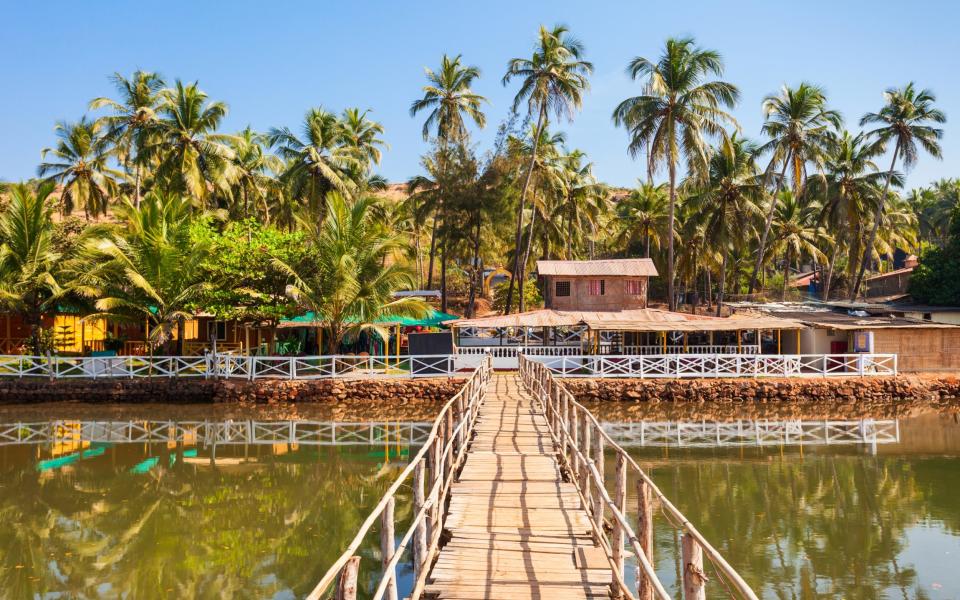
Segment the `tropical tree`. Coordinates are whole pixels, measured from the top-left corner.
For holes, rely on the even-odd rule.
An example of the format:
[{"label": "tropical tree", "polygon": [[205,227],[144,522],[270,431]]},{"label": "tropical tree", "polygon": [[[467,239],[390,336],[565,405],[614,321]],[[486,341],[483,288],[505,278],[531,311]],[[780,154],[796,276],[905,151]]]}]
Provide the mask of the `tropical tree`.
[{"label": "tropical tree", "polygon": [[581,108],[583,93],[589,88],[588,76],[592,73],[593,65],[583,59],[584,47],[562,24],[551,29],[541,26],[533,55],[529,58],[515,58],[510,60],[502,82],[505,85],[515,78],[521,79],[521,86],[514,99],[513,106],[514,112],[526,101],[529,118],[536,118],[532,138],[534,142],[520,196],[517,214],[512,275],[505,304],[505,313],[511,312],[514,282],[519,286],[519,311],[525,310],[523,284],[525,276],[525,266],[529,258],[529,244],[521,257],[521,247],[524,215],[528,193],[536,162],[541,134],[547,127],[550,114],[572,120],[574,110]]},{"label": "tropical tree", "polygon": [[720,253],[720,268],[716,312],[720,316],[726,284],[728,261],[732,247],[743,247],[746,230],[753,218],[760,213],[759,202],[762,195],[763,186],[755,160],[757,146],[751,142],[735,135],[712,152],[707,173],[704,179],[693,178],[685,184],[692,188],[687,202],[694,211],[704,215],[704,229],[708,240]]},{"label": "tropical tree", "polygon": [[644,249],[644,257],[651,258],[651,247],[660,248],[667,233],[667,228],[669,193],[666,186],[643,182],[638,179],[637,187],[630,191],[629,195],[617,205],[619,231],[617,235],[617,243],[627,248],[639,241]]},{"label": "tropical tree", "polygon": [[934,158],[941,158],[942,152],[939,141],[943,135],[943,130],[934,125],[946,123],[946,114],[934,106],[936,98],[932,91],[924,89],[917,90],[912,82],[900,89],[890,88],[884,94],[886,103],[878,113],[868,113],[861,118],[860,126],[878,125],[867,134],[876,143],[885,146],[892,142],[894,146],[886,181],[876,211],[873,224],[851,292],[851,300],[855,300],[871,257],[878,230],[882,221],[885,204],[894,175],[894,170],[899,157],[907,170],[917,162],[920,147]]},{"label": "tropical tree", "polygon": [[[842,118],[838,112],[827,108],[826,94],[822,88],[802,81],[795,89],[784,85],[779,94],[766,96],[762,104],[765,117],[762,133],[771,138],[759,149],[763,153],[770,153],[771,158],[767,170],[767,180],[772,179],[776,168],[780,167],[779,177],[773,181],[775,190],[785,187],[788,169],[792,177],[794,196],[802,197],[807,177],[807,167],[812,164],[821,173],[832,128],[840,128]],[[771,199],[760,241],[748,291],[753,294],[765,259],[766,247],[772,222],[777,206],[777,193]]]},{"label": "tropical tree", "polygon": [[583,246],[585,241],[588,248],[588,255],[593,258],[594,237],[598,230],[601,218],[608,209],[608,195],[606,186],[597,181],[593,173],[593,163],[586,162],[586,153],[576,149],[561,156],[557,165],[562,183],[562,195],[557,204],[555,213],[560,219],[559,227],[562,232],[565,259],[575,259],[577,245]]},{"label": "tropical tree", "polygon": [[175,86],[161,91],[156,121],[151,128],[149,144],[143,150],[144,159],[156,163],[155,178],[163,183],[163,189],[168,193],[186,196],[202,208],[207,208],[212,191],[227,195],[234,178],[233,161],[234,153],[230,146],[233,136],[215,133],[227,113],[226,103],[209,101],[206,93],[200,90],[196,83],[186,84],[178,80]]},{"label": "tropical tree", "polygon": [[[469,136],[468,119],[481,129],[486,125],[486,118],[481,108],[486,98],[473,92],[471,86],[480,75],[480,68],[461,64],[461,55],[451,58],[444,53],[439,70],[424,69],[429,84],[422,87],[423,97],[411,103],[410,112],[412,117],[424,111],[430,111],[423,125],[423,136],[426,141],[433,131],[438,142],[435,163],[439,182],[444,177],[451,144],[465,145]],[[427,283],[428,287],[432,286],[434,261],[437,244],[437,233],[446,221],[443,187],[438,185],[431,239]],[[441,243],[441,309],[445,311],[447,306],[447,241],[445,237]]]},{"label": "tropical tree", "polygon": [[299,137],[286,127],[271,129],[268,138],[271,146],[275,147],[279,156],[287,162],[287,167],[280,178],[287,186],[292,197],[306,203],[311,214],[317,217],[321,216],[327,192],[335,190],[345,195],[353,194],[358,186],[356,175],[363,161],[356,149],[345,142],[343,125],[336,115],[321,108],[313,108],[306,113],[302,127],[302,133]]},{"label": "tropical tree", "polygon": [[300,270],[279,259],[274,261],[277,268],[290,278],[286,293],[325,324],[329,354],[336,354],[341,344],[365,331],[373,332],[385,340],[390,336],[384,323],[392,318],[422,316],[428,311],[424,302],[414,298],[393,298],[395,291],[411,288],[413,281],[412,274],[395,259],[406,245],[406,240],[373,215],[374,200],[368,196],[351,202],[340,193],[332,192],[327,197],[326,217],[316,238],[311,241],[317,256]]},{"label": "tropical tree", "polygon": [[[692,38],[670,38],[666,42],[663,54],[654,62],[642,57],[635,57],[628,66],[627,72],[634,79],[645,79],[643,94],[623,100],[612,113],[615,124],[624,126],[630,134],[629,153],[634,156],[646,151],[648,180],[662,165],[667,167],[669,179],[668,231],[674,231],[677,199],[677,168],[681,159],[685,160],[689,175],[706,171],[709,160],[708,137],[723,138],[727,135],[724,125],[737,123],[724,108],[733,108],[739,97],[739,91],[733,84],[709,78],[723,76],[723,60],[718,52],[697,46]],[[675,274],[674,240],[672,235],[667,238],[668,301],[671,311],[677,307],[674,290]]]},{"label": "tropical tree", "polygon": [[194,219],[191,200],[186,197],[152,191],[146,195],[139,208],[128,202],[121,207],[122,225],[111,226],[104,231],[93,231],[72,267],[75,277],[71,288],[81,295],[93,299],[98,312],[93,316],[137,322],[146,322],[149,330],[147,340],[150,351],[169,340],[177,330],[177,354],[183,354],[184,323],[195,315],[197,302],[212,285],[201,278],[202,268],[209,255],[209,245],[204,239],[191,237],[191,226]]},{"label": "tropical tree", "polygon": [[158,74],[138,70],[128,79],[116,72],[110,77],[119,95],[118,101],[103,97],[95,98],[90,104],[90,109],[95,110],[105,108],[112,110],[113,114],[102,117],[98,120],[106,127],[106,139],[113,145],[115,154],[129,176],[133,165],[134,179],[134,204],[138,206],[141,196],[144,162],[141,155],[148,142],[157,117],[156,113],[161,91],[166,85]]},{"label": "tropical tree", "polygon": [[[44,161],[38,166],[38,176],[59,183],[62,187],[60,195],[61,210],[62,214],[71,214],[77,205],[81,205],[87,218],[106,213],[111,196],[116,193],[116,185],[109,167],[109,150],[107,140],[102,136],[102,125],[85,117],[75,123],[59,122],[54,129],[59,140],[55,148],[45,148],[41,154]],[[49,154],[53,158],[46,160]]]},{"label": "tropical tree", "polygon": [[50,182],[41,184],[34,192],[24,183],[12,186],[9,203],[0,215],[0,302],[10,311],[21,316],[25,324],[30,327],[32,352],[41,354],[41,316],[52,308],[65,291],[60,282],[60,254],[55,251],[53,242],[54,226],[52,218],[57,206],[50,196],[55,186]]},{"label": "tropical tree", "polygon": [[385,141],[380,137],[384,132],[383,125],[367,117],[369,110],[361,112],[359,108],[348,108],[343,111],[341,119],[342,131],[342,140],[345,145],[352,150],[358,159],[364,173],[369,172],[373,165],[379,165],[382,157],[382,148],[386,147]]},{"label": "tropical tree", "polygon": [[231,213],[235,216],[241,215],[245,219],[250,219],[252,207],[260,207],[265,220],[269,222],[270,218],[268,200],[271,194],[278,193],[278,183],[273,175],[283,167],[280,160],[265,150],[266,137],[247,127],[235,136],[230,142],[234,157],[233,162],[234,175],[231,188],[231,195],[234,200]]},{"label": "tropical tree", "polygon": [[772,248],[783,255],[783,280],[780,299],[785,300],[790,277],[790,269],[795,259],[806,257],[821,259],[824,255],[820,248],[829,238],[819,222],[821,207],[815,202],[805,202],[788,189],[778,193],[775,214],[771,229],[772,237]]}]

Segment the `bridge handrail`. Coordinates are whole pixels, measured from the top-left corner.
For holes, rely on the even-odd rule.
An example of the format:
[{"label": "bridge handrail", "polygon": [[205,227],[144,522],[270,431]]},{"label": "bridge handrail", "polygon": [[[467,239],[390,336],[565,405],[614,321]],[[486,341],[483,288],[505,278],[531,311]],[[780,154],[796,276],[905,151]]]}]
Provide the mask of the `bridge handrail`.
[{"label": "bridge handrail", "polygon": [[[657,499],[669,524],[684,532],[684,587],[690,582],[695,588],[701,588],[706,579],[696,563],[700,552],[704,553],[728,585],[746,600],[759,600],[755,592],[696,528],[669,500],[631,456],[610,437],[590,411],[580,404],[548,367],[540,362],[521,355],[519,366],[522,380],[529,391],[544,407],[552,437],[561,449],[561,456],[571,473],[571,477],[586,505],[593,508],[587,511],[595,531],[603,531],[605,506],[613,517],[613,540],[608,542],[600,536],[604,550],[612,555],[615,579],[623,582],[623,541],[630,543],[638,560],[637,597],[642,600],[656,596],[662,600],[671,598],[660,585],[651,563],[653,547],[651,503],[647,498],[648,493]],[[637,473],[640,483],[638,491],[641,506],[648,507],[639,514],[640,536],[634,531],[625,515],[627,474],[628,467]],[[617,456],[616,503],[606,491],[603,461],[605,443],[613,448]]]},{"label": "bridge handrail", "polygon": [[[357,552],[379,517],[382,565],[383,571],[373,600],[397,600],[397,567],[409,543],[413,539],[414,587],[410,599],[417,600],[423,592],[429,565],[438,547],[442,530],[443,508],[455,474],[464,459],[467,443],[471,436],[492,370],[492,360],[486,356],[459,391],[442,407],[421,449],[410,461],[368,516],[349,545],[328,570],[308,596],[308,600],[320,600],[331,585],[337,582],[337,598],[348,600],[355,598],[359,564]],[[413,474],[414,515],[399,545],[395,545],[394,532],[395,494]],[[429,468],[429,481],[425,479]],[[424,492],[425,482],[429,488]]]}]

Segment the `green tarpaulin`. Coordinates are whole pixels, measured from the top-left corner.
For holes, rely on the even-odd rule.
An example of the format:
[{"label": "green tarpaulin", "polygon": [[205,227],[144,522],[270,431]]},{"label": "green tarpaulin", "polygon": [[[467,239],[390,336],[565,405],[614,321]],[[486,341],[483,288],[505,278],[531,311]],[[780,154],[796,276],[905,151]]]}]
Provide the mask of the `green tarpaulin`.
[{"label": "green tarpaulin", "polygon": [[[401,317],[386,317],[378,319],[374,322],[387,325],[399,325],[405,327],[415,326],[432,327],[440,327],[443,322],[458,319],[458,316],[449,314],[438,310],[430,309],[429,313],[425,316],[421,318]],[[281,320],[280,327],[313,327],[322,326],[323,322],[318,319],[312,311],[294,318]]]}]

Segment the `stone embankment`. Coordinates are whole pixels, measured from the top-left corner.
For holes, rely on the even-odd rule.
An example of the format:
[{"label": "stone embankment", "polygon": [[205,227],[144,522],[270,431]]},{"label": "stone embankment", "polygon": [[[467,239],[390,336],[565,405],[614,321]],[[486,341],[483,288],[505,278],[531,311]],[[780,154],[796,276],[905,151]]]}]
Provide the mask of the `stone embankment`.
[{"label": "stone embankment", "polygon": [[693,379],[689,380],[639,379],[568,379],[565,384],[578,400],[588,406],[600,419],[630,416],[684,419],[719,418],[791,418],[825,416],[840,418],[890,417],[905,416],[920,410],[955,410],[960,407],[960,379],[953,375],[935,376],[916,376],[902,375],[897,377],[748,379]]}]

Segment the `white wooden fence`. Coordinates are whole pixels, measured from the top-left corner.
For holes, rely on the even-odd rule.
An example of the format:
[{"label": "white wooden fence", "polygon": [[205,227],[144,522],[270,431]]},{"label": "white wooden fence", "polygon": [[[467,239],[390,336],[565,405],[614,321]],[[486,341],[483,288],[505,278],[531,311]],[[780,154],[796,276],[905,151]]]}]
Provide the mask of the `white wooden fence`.
[{"label": "white wooden fence", "polygon": [[897,354],[857,354],[766,355],[718,354],[690,355],[635,355],[631,356],[603,355],[564,356],[558,357],[523,355],[531,360],[544,364],[553,374],[563,377],[618,378],[711,378],[744,377],[828,377],[897,375]]}]

